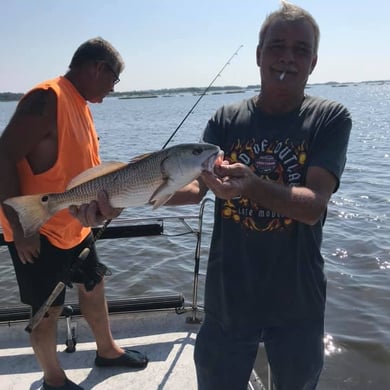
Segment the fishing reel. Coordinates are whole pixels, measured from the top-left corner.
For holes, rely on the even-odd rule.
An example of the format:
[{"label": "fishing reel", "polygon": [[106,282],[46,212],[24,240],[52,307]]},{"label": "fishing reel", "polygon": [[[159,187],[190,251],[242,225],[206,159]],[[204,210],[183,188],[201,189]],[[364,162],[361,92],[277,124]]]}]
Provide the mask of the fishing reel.
[{"label": "fishing reel", "polygon": [[81,278],[81,280],[85,287],[87,291],[91,291],[98,284],[99,284],[104,276],[108,276],[112,275],[112,272],[102,263],[98,262],[93,270],[87,270],[90,272],[85,272],[82,267],[79,270],[79,275]]},{"label": "fishing reel", "polygon": [[69,272],[65,282],[66,285],[71,288],[73,287],[72,281],[76,281],[84,285],[87,291],[92,291],[96,285],[100,283],[103,277],[112,275],[112,273],[107,266],[102,263],[98,262],[94,268],[90,267],[84,263],[78,260],[76,260],[72,265]]}]

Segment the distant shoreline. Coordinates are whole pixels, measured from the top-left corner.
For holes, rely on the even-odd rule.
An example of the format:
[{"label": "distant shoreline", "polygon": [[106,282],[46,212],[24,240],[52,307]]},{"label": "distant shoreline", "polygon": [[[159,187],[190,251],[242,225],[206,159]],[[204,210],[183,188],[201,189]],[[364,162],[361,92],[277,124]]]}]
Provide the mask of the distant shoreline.
[{"label": "distant shoreline", "polygon": [[[189,94],[200,95],[205,93],[206,87],[203,88],[199,87],[188,87],[186,88],[175,88],[155,89],[120,92],[114,92],[109,94],[110,97],[117,97],[123,99],[152,98],[150,97],[167,97],[179,94]],[[237,93],[244,92],[248,90],[260,90],[260,84],[256,85],[249,85],[245,87],[241,86],[223,86],[219,87],[215,86],[207,89],[207,92],[211,94],[226,93]],[[349,82],[337,82],[333,81],[322,83],[307,84],[308,89],[309,87],[317,85],[329,85],[337,87],[343,87],[360,84],[381,84],[390,83],[390,80],[375,80],[373,81]],[[18,101],[23,95],[23,93],[4,92],[0,92],[0,102],[13,101]]]}]

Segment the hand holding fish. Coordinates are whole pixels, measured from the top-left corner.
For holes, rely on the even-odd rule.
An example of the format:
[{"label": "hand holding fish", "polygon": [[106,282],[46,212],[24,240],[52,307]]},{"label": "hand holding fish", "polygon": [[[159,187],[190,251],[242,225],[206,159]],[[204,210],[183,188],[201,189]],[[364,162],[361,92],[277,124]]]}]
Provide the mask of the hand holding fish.
[{"label": "hand holding fish", "polygon": [[214,170],[214,174],[209,172],[202,172],[202,178],[207,187],[212,190],[217,197],[223,199],[230,199],[241,196],[246,192],[253,180],[254,174],[248,166],[240,163],[229,164],[227,161],[223,161],[220,165],[215,165]]},{"label": "hand holding fish", "polygon": [[114,208],[110,205],[107,193],[103,190],[97,194],[97,200],[93,200],[89,203],[84,203],[79,206],[73,205],[69,206],[69,211],[75,218],[79,219],[80,223],[84,226],[89,226],[94,227],[102,224],[106,220],[115,218],[119,216],[123,209],[124,208]]}]

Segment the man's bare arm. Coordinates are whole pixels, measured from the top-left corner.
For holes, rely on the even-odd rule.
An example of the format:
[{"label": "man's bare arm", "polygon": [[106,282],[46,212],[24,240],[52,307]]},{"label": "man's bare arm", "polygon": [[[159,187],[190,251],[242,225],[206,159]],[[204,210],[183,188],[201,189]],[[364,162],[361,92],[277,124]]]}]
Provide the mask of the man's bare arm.
[{"label": "man's bare arm", "polygon": [[[32,92],[19,103],[13,116],[0,138],[0,203],[10,197],[20,195],[20,185],[17,167],[18,162],[23,158],[27,158],[34,173],[38,173],[50,167],[56,159],[56,147],[50,147],[50,142],[56,135],[56,97],[52,91],[37,90]],[[36,239],[32,245],[30,240],[24,239],[23,232],[16,214],[12,208],[2,204],[4,213],[9,221],[14,233],[19,255],[23,261],[31,261],[31,257],[37,254]]]},{"label": "man's bare arm", "polygon": [[309,225],[315,224],[322,217],[331,196],[336,186],[337,182],[336,178],[326,170],[319,167],[310,167],[307,172],[306,183],[304,187],[292,187],[265,180],[259,177],[246,166],[242,164],[234,164],[230,165],[222,165],[215,170],[220,177],[216,177],[207,172],[202,175],[205,184],[214,192],[217,197],[224,199],[230,199],[239,196],[243,196],[262,205],[263,207]]},{"label": "man's bare arm", "polygon": [[173,197],[164,205],[174,206],[190,204],[199,204],[207,192],[208,189],[201,177],[200,177],[195,180],[189,184],[174,193]]}]

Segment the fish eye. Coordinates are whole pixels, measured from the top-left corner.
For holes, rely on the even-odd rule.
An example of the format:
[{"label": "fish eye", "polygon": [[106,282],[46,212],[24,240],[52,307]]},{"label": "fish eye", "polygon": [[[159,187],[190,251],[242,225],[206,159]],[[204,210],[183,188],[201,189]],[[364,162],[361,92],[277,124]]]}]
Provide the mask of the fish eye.
[{"label": "fish eye", "polygon": [[198,155],[202,154],[203,150],[203,148],[199,147],[194,149],[193,150],[192,154],[194,155]]},{"label": "fish eye", "polygon": [[41,201],[43,202],[47,202],[48,201],[48,197],[49,196],[46,195],[42,196]]}]

